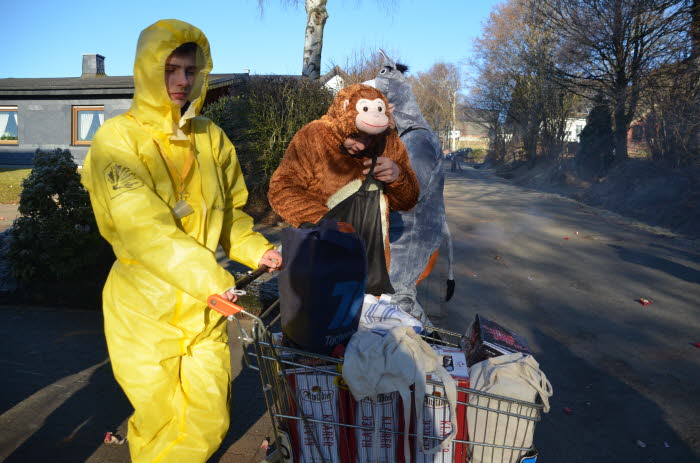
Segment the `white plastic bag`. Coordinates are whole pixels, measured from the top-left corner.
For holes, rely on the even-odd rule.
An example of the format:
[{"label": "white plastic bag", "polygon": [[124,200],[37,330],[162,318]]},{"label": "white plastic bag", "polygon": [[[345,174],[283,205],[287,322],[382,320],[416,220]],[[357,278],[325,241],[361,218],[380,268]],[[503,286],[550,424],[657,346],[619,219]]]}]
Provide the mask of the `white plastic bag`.
[{"label": "white plastic bag", "polygon": [[[470,367],[470,380],[472,389],[517,400],[535,403],[538,397],[542,403],[544,412],[549,412],[549,398],[553,393],[552,387],[545,375],[540,369],[538,363],[532,356],[519,353],[515,353],[487,359]],[[470,441],[483,442],[496,445],[528,448],[532,446],[534,429],[534,422],[492,411],[481,410],[473,406],[478,406],[534,418],[536,410],[531,407],[518,405],[506,400],[496,400],[471,393],[467,413],[467,420],[469,424]],[[470,463],[488,463],[495,461],[516,463],[522,454],[521,452],[484,446],[472,445],[470,449],[471,456]]]}]

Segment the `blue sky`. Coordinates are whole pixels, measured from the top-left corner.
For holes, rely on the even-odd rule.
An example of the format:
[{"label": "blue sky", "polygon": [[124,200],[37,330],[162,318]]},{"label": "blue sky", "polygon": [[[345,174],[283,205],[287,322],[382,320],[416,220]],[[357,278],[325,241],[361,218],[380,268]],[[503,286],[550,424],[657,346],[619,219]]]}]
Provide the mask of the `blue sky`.
[{"label": "blue sky", "polygon": [[[287,6],[281,0],[268,0],[262,18],[255,0],[160,1],[146,0],[97,1],[3,0],[2,14],[5,37],[12,37],[11,46],[5,47],[0,69],[0,77],[76,77],[81,75],[82,53],[98,53],[106,56],[105,65],[107,75],[131,75],[137,38],[141,30],[159,19],[174,18],[188,22],[202,29],[210,41],[214,63],[213,73],[236,73],[248,69],[255,74],[299,74],[301,70],[306,16],[302,0]],[[498,0],[394,0],[393,4],[375,0],[328,0],[329,17],[325,29],[321,72],[325,72],[335,64],[343,65],[354,52],[380,47],[410,65],[413,71],[425,71],[438,60],[463,65],[471,52],[473,39],[480,34],[481,26]]]}]

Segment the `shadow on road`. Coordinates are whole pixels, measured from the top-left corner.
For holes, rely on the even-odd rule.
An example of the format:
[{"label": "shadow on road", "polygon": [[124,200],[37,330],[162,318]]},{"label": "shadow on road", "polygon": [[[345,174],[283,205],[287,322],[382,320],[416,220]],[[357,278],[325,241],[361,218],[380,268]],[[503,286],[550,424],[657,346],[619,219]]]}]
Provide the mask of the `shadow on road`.
[{"label": "shadow on road", "polygon": [[[260,450],[260,445],[267,434],[268,429],[257,430],[261,434],[258,439],[242,442],[245,435],[256,429],[256,425],[260,419],[267,411],[259,374],[257,371],[247,368],[244,363],[242,370],[235,377],[232,384],[231,399],[231,421],[229,430],[217,452],[211,457],[210,462],[243,461],[260,461],[264,456],[264,451]],[[242,357],[243,351],[239,348],[232,347],[232,354],[237,357]],[[238,359],[234,358],[234,363],[242,362],[242,358]],[[246,459],[240,459],[242,454],[248,455]],[[255,459],[256,451],[260,458]],[[227,461],[226,456],[231,457]],[[234,344],[238,347],[238,343]]]},{"label": "shadow on road", "polygon": [[[620,376],[613,376],[606,372],[612,365],[593,366],[577,356],[565,345],[546,335],[543,331],[535,330],[535,340],[544,352],[556,354],[556,363],[547,355],[538,356],[555,392],[550,402],[552,407],[550,413],[544,415],[536,433],[535,442],[543,461],[562,462],[583,462],[603,461],[611,463],[645,462],[668,463],[697,461],[697,456],[668,424],[664,412],[657,405],[624,381],[624,374],[621,370]],[[572,410],[570,415],[564,412],[564,407]]]},{"label": "shadow on road", "polygon": [[700,283],[700,271],[651,254],[616,245],[608,245],[615,250],[620,258],[625,261],[658,270],[680,279],[693,283]]},{"label": "shadow on road", "polygon": [[132,413],[132,409],[113,376],[102,329],[102,318],[100,313],[83,311],[63,311],[35,308],[7,308],[0,308],[0,336],[3,355],[0,364],[0,388],[3,392],[0,404],[0,422],[5,430],[0,438],[0,457],[5,456],[7,462],[33,462],[37,461],[84,462],[102,445],[105,431],[114,431]]},{"label": "shadow on road", "polygon": [[126,397],[112,375],[111,364],[107,362],[97,368],[91,375],[87,384],[75,393],[53,412],[31,436],[4,461],[8,463],[33,462],[47,461],[73,463],[86,461],[103,444],[102,439],[106,431],[114,431],[133,411]]}]

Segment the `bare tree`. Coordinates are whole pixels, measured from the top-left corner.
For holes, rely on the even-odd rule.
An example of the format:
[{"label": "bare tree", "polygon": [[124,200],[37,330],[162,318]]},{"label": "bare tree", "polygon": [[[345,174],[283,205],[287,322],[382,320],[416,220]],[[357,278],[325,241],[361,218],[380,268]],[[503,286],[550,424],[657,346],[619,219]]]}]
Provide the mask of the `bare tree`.
[{"label": "bare tree", "polygon": [[554,34],[539,27],[528,0],[511,0],[496,7],[484,27],[482,35],[476,40],[474,66],[477,71],[477,77],[471,87],[469,106],[483,114],[497,113],[498,117],[489,117],[492,142],[491,160],[504,161],[506,156],[505,149],[521,153],[533,164],[539,155],[556,159],[563,151],[566,120],[575,103],[575,96],[549,78],[557,45]]},{"label": "bare tree", "polygon": [[323,33],[328,14],[326,8],[327,0],[305,0],[305,7],[307,15],[307,24],[306,28],[304,50],[302,71],[302,75],[316,80],[320,77],[321,63],[321,56],[323,41]]},{"label": "bare tree", "polygon": [[425,119],[441,140],[444,146],[448,146],[450,131],[454,129],[459,92],[462,88],[462,80],[459,70],[456,65],[449,63],[437,62],[427,72],[420,72],[415,76],[410,76],[408,79],[423,115]]},{"label": "bare tree", "polygon": [[[319,79],[320,75],[324,28],[327,20],[329,16],[326,8],[327,0],[304,0],[305,10],[307,14],[302,71],[302,75],[314,79]],[[377,0],[377,2],[385,5],[389,11],[393,5],[395,0],[387,0],[381,1]],[[301,0],[279,0],[284,4],[298,5]],[[262,14],[266,0],[258,0],[258,5]]]},{"label": "bare tree", "polygon": [[597,92],[603,93],[612,102],[616,162],[628,159],[627,133],[636,114],[642,93],[649,83],[649,75],[677,60],[679,51],[687,41],[686,0],[530,0],[533,9],[538,14],[538,23],[543,30],[550,31],[560,44],[560,52],[552,75],[558,83],[587,96]]},{"label": "bare tree", "polygon": [[[691,58],[695,75],[697,80],[696,81],[700,80],[700,0],[692,0],[691,13],[691,31],[692,47]],[[696,127],[691,142],[691,149],[695,153],[696,159],[700,159],[700,127]],[[700,107],[700,92],[697,92],[694,104],[695,111]]]},{"label": "bare tree", "polygon": [[692,58],[696,66],[700,67],[700,0],[692,0],[691,11],[691,22],[690,33],[692,41]]},{"label": "bare tree", "polygon": [[[379,51],[379,47],[375,47],[373,52],[370,48],[365,48],[354,50],[346,59],[344,64],[340,66],[346,74],[344,77],[344,82],[346,86],[368,81],[376,77],[381,68],[383,62],[383,58]],[[393,57],[397,53],[388,53]]]}]

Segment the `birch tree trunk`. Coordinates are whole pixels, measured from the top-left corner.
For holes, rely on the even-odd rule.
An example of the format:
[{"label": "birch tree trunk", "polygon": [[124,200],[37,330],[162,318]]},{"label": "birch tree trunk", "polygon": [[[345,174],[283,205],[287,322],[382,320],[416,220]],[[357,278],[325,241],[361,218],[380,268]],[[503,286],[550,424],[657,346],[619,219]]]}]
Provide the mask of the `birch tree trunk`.
[{"label": "birch tree trunk", "polygon": [[320,78],[321,58],[324,28],[328,15],[326,8],[327,0],[305,0],[305,7],[307,14],[307,24],[306,28],[303,61],[302,75],[315,80]]}]

